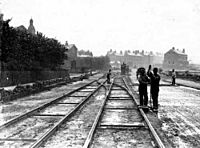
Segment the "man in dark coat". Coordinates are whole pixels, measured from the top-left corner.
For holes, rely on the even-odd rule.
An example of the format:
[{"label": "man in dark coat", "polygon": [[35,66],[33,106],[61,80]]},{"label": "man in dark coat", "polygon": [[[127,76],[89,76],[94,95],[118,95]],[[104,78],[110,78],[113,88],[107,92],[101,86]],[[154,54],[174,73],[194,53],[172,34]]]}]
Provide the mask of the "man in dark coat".
[{"label": "man in dark coat", "polygon": [[174,69],[172,69],[172,85],[175,85],[177,83],[175,81],[176,77],[176,73]]},{"label": "man in dark coat", "polygon": [[150,92],[152,97],[153,103],[153,107],[154,111],[157,111],[158,107],[158,99],[159,89],[160,75],[158,73],[158,68],[154,68],[153,71],[153,73],[151,72],[148,73],[149,78],[150,76],[151,82],[151,92]]},{"label": "man in dark coat", "polygon": [[144,68],[140,68],[137,74],[139,83],[139,89],[140,101],[140,105],[143,106],[147,106],[148,102],[147,86],[147,85],[150,81],[150,80],[146,74],[146,72]]},{"label": "man in dark coat", "polygon": [[109,72],[107,74],[107,84],[108,84],[112,83],[110,81],[111,72],[111,69],[109,69]]}]

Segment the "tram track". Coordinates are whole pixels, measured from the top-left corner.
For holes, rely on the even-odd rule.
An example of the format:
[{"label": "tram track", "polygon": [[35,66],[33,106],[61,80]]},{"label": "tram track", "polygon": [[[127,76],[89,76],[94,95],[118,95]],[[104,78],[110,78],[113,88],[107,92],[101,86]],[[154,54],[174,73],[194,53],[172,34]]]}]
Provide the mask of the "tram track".
[{"label": "tram track", "polygon": [[[0,144],[2,145],[9,142],[13,143],[14,145],[20,142],[20,147],[26,146],[28,145],[32,147],[38,147],[47,139],[58,129],[60,125],[72,116],[75,112],[81,108],[94,93],[98,91],[106,81],[105,78],[102,83],[101,81],[103,80],[98,79],[91,82],[85,85],[66,94],[40,106],[12,119],[5,123],[0,126]],[[39,127],[43,125],[42,123],[46,124],[44,129],[43,129]],[[73,102],[73,98],[77,98],[79,98],[78,101],[75,99],[75,102]],[[71,102],[67,102],[68,98],[70,98]],[[34,134],[32,129],[35,129]],[[101,82],[100,85],[97,81]],[[30,127],[33,126],[36,125],[36,127]],[[10,129],[13,132],[9,132]],[[59,111],[59,107],[60,109],[60,114]],[[80,95],[83,94],[85,95]],[[68,108],[67,110],[65,109]]]},{"label": "tram track", "polygon": [[[127,83],[127,80],[122,77],[116,76],[111,84],[105,84],[106,80],[95,80],[85,85],[43,105],[17,117],[0,126],[0,132],[14,128],[16,126],[16,130],[12,133],[8,132],[0,135],[0,144],[4,142],[11,143],[11,142],[16,143],[22,147],[29,147],[33,148],[40,147],[81,147],[85,148],[108,147],[155,147],[164,148],[162,142],[151,125],[143,111],[138,105]],[[23,124],[16,124],[20,122]],[[32,133],[33,129],[35,133]]]},{"label": "tram track", "polygon": [[[107,93],[106,98],[102,104],[86,140],[84,144],[83,148],[87,148],[92,147],[92,148],[99,147],[133,147],[137,146],[144,147],[155,147],[156,144],[159,148],[163,148],[165,147],[146,116],[141,108],[139,108],[133,95],[127,83],[124,79],[120,78],[116,78],[112,84],[111,84]],[[138,137],[134,135],[138,133]],[[116,91],[121,91],[119,92]]]},{"label": "tram track", "polygon": [[[161,82],[160,87],[164,83],[166,86],[160,88],[159,95],[159,111],[157,114],[150,112],[146,114],[149,119],[164,143],[166,147],[199,147],[199,127],[200,127],[198,123],[199,119],[199,91],[195,88],[184,86],[178,86],[180,85],[172,86],[171,81],[167,81],[163,78],[161,78]],[[131,78],[132,81],[128,81],[130,86],[138,102],[139,102],[139,96],[135,95],[138,91],[137,92],[137,87],[138,83],[132,83],[137,81],[133,74]],[[196,86],[192,81],[190,85],[189,81],[187,84],[190,86]],[[165,84],[170,84],[168,86]],[[148,87],[148,92],[150,91]]]}]

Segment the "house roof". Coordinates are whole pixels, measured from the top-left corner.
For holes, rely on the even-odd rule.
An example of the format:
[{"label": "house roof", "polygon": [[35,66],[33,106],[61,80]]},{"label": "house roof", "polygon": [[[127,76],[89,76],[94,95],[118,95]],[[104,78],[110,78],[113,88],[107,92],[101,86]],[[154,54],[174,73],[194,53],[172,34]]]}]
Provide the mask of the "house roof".
[{"label": "house roof", "polygon": [[93,57],[90,55],[78,55],[78,57]]},{"label": "house roof", "polygon": [[70,49],[71,48],[76,45],[72,44],[69,44],[67,47]]},{"label": "house roof", "polygon": [[181,55],[188,55],[186,54],[181,51],[177,49],[171,49],[167,52],[165,53],[169,53],[171,52]]},{"label": "house roof", "polygon": [[127,52],[127,55],[134,56],[143,56],[139,53],[135,53]]},{"label": "house roof", "polygon": [[108,51],[107,54],[109,55],[116,54],[116,51]]},{"label": "house roof", "polygon": [[119,53],[115,53],[116,56],[124,56],[124,55]]},{"label": "house roof", "polygon": [[68,44],[70,45],[66,45],[64,46],[68,49],[70,49],[75,46],[76,48],[75,44]]}]

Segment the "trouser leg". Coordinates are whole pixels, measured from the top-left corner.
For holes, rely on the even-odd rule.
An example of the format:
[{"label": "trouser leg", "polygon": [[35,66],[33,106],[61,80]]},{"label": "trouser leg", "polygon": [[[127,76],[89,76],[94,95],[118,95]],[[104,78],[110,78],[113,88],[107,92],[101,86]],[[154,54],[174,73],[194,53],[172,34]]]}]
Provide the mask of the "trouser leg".
[{"label": "trouser leg", "polygon": [[157,109],[158,107],[158,92],[153,92],[152,95],[153,104],[153,108]]},{"label": "trouser leg", "polygon": [[110,84],[110,80],[111,79],[107,78],[107,84]]},{"label": "trouser leg", "polygon": [[144,95],[144,105],[147,106],[148,102],[148,97],[147,90],[145,90]]},{"label": "trouser leg", "polygon": [[143,106],[143,92],[140,91],[139,93],[140,99],[140,105]]},{"label": "trouser leg", "polygon": [[175,78],[172,78],[172,85],[175,85]]}]

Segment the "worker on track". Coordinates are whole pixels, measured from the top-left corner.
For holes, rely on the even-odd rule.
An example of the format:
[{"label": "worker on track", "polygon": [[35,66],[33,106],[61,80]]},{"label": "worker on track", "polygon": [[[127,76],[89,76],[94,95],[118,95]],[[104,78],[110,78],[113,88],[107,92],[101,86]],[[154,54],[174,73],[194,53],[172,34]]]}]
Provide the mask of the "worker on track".
[{"label": "worker on track", "polygon": [[153,102],[153,111],[157,111],[158,109],[158,101],[159,89],[160,75],[158,73],[158,68],[155,67],[153,70],[153,74],[151,71],[151,67],[150,65],[148,72],[149,73],[147,73],[150,78],[151,89],[150,90],[151,95]]},{"label": "worker on track", "polygon": [[109,72],[107,74],[107,84],[111,84],[110,79],[111,73],[111,69],[109,69]]},{"label": "worker on track", "polygon": [[176,73],[174,69],[172,69],[172,85],[175,85],[177,83],[175,81],[176,77]]},{"label": "worker on track", "polygon": [[147,87],[148,83],[150,83],[150,79],[148,77],[146,73],[145,68],[139,68],[138,75],[137,73],[139,84],[139,90],[140,102],[140,106],[147,106],[148,102],[148,98]]}]

